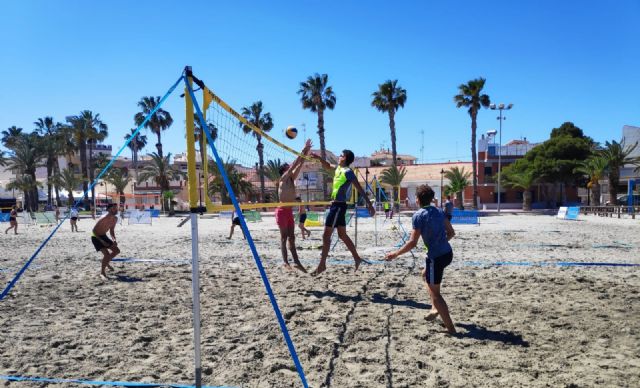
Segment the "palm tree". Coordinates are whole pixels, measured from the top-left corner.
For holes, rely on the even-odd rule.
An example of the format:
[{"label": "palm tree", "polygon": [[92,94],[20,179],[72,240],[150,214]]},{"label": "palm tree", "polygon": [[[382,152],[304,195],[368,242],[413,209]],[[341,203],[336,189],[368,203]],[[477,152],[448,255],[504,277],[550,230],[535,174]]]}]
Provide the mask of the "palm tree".
[{"label": "palm tree", "polygon": [[280,171],[284,163],[278,158],[274,160],[268,160],[266,165],[264,168],[264,175],[273,182],[275,183],[275,194],[276,202],[279,202],[279,187],[281,175]]},{"label": "palm tree", "polygon": [[127,141],[131,140],[128,145],[132,152],[132,161],[134,172],[134,178],[137,182],[137,171],[138,155],[138,151],[142,150],[147,144],[147,139],[146,135],[141,135],[139,131],[135,136],[135,138],[133,134],[135,133],[136,129],[131,129],[131,134],[124,135],[125,140]]},{"label": "palm tree", "polygon": [[[232,159],[227,159],[227,161],[222,161],[223,168],[228,178],[234,194],[238,196],[242,194],[249,196],[253,194],[253,187],[251,183],[246,180],[246,174],[240,172],[235,168],[236,164],[236,160]],[[216,193],[220,193],[222,204],[228,204],[232,203],[221,174],[220,170],[215,162],[211,161],[209,166],[209,170],[211,173],[212,179],[209,185],[209,195],[213,197]]]},{"label": "palm tree", "polygon": [[57,186],[61,187],[68,192],[68,205],[71,206],[74,204],[73,190],[75,190],[81,186],[83,182],[82,177],[75,174],[72,168],[65,168],[58,174],[53,177],[54,181]]},{"label": "palm tree", "polygon": [[605,147],[598,153],[607,160],[607,166],[609,185],[609,201],[612,205],[617,203],[617,192],[620,176],[620,169],[626,165],[629,164],[640,166],[640,157],[632,157],[630,156],[638,145],[637,141],[634,145],[625,146],[625,138],[619,143],[614,140],[610,143],[606,140]]},{"label": "palm tree", "polygon": [[402,180],[404,179],[407,173],[406,168],[402,166],[399,168],[395,165],[393,165],[388,168],[384,169],[381,173],[380,178],[380,182],[392,186],[392,197],[397,211],[399,207],[399,191]]},{"label": "palm tree", "polygon": [[531,195],[531,190],[533,186],[536,182],[537,178],[533,170],[527,170],[520,173],[507,174],[503,174],[502,181],[505,186],[517,189],[523,190],[523,205],[522,209],[526,211],[530,211],[531,209],[532,196]]},{"label": "palm tree", "polygon": [[[254,126],[258,128],[263,132],[268,132],[274,127],[271,115],[269,112],[263,114],[263,106],[262,101],[258,101],[247,107],[243,107],[241,112],[242,116]],[[256,149],[258,153],[259,163],[258,173],[259,171],[261,202],[265,202],[265,183],[263,171],[264,171],[264,157],[263,152],[264,146],[261,141],[262,135],[256,132],[249,126],[241,123],[242,129],[245,134],[251,133],[257,140],[257,144]]]},{"label": "palm tree", "polygon": [[7,148],[11,149],[20,138],[25,135],[22,128],[20,128],[13,126],[1,132],[2,136],[0,140]]},{"label": "palm tree", "polygon": [[[328,82],[328,75],[324,74],[320,75],[317,73],[312,76],[309,76],[306,81],[300,83],[300,88],[297,93],[301,96],[301,101],[303,109],[309,109],[312,113],[317,113],[318,119],[318,132],[320,144],[321,158],[326,161],[327,159],[325,143],[324,112],[327,109],[333,110],[336,103],[336,97],[331,86],[327,86]],[[322,177],[321,184],[324,198],[327,198],[327,188]]]},{"label": "palm tree", "polygon": [[490,99],[488,95],[481,93],[486,81],[484,78],[478,78],[470,81],[466,84],[459,85],[459,90],[460,94],[454,96],[454,101],[456,104],[457,108],[466,107],[471,118],[471,142],[472,164],[473,200],[473,209],[477,209],[477,199],[478,195],[477,180],[477,165],[476,142],[477,118],[478,111],[483,107],[486,108],[490,106]]},{"label": "palm tree", "polygon": [[591,198],[591,204],[594,206],[600,206],[600,201],[601,191],[599,182],[604,176],[607,169],[607,159],[601,156],[595,155],[586,160],[582,161],[578,167],[573,171],[584,174],[589,177],[588,188],[590,188]]},{"label": "palm tree", "polygon": [[59,172],[58,156],[62,155],[63,145],[62,147],[63,137],[61,131],[62,123],[55,123],[52,117],[48,116],[43,118],[38,118],[34,124],[36,127],[36,131],[41,137],[41,144],[46,155],[47,181],[47,195],[48,205],[52,204],[53,189],[55,188],[56,204],[60,206],[58,186],[53,185],[53,176]]},{"label": "palm tree", "polygon": [[[140,183],[150,179],[154,181],[160,187],[162,192],[169,191],[170,187],[170,181],[180,179],[185,177],[185,174],[173,165],[170,164],[171,153],[164,157],[160,157],[160,155],[156,153],[149,154],[152,159],[150,164],[144,166],[138,176],[138,183]],[[166,205],[163,200],[163,210],[167,209]]]},{"label": "palm tree", "polygon": [[[42,165],[40,161],[45,155],[40,143],[37,133],[33,133],[28,135],[24,135],[13,145],[13,153],[7,164],[8,168],[17,174],[17,179],[21,176],[29,176],[32,182],[37,182],[36,175],[36,169]],[[36,211],[38,206],[38,198],[37,183],[32,183],[30,187],[31,191],[28,196],[25,194],[25,206],[32,211]]]},{"label": "palm tree", "polygon": [[373,98],[371,105],[379,111],[382,112],[387,112],[389,117],[389,125],[391,138],[393,166],[397,166],[396,134],[395,121],[395,114],[399,108],[403,108],[407,98],[406,90],[397,85],[397,80],[388,80],[384,83],[378,85],[378,90],[372,94]]},{"label": "palm tree", "polygon": [[127,175],[125,169],[114,167],[105,175],[104,180],[114,186],[116,192],[120,195],[119,200],[119,204],[124,204],[125,200],[124,194],[125,195],[124,191],[126,187],[131,181],[131,176]]},{"label": "palm tree", "polygon": [[20,174],[6,185],[6,190],[18,190],[23,192],[23,201],[24,209],[31,212],[36,212],[38,209],[38,187],[42,187],[41,183],[34,179],[31,175],[25,174]]},{"label": "palm tree", "polygon": [[460,209],[464,209],[463,198],[463,190],[470,185],[468,179],[472,173],[465,171],[464,166],[461,170],[456,166],[444,172],[444,176],[449,182],[445,190],[447,194],[454,193],[458,201],[459,207]]},{"label": "palm tree", "polygon": [[[157,142],[156,147],[158,151],[157,154],[161,160],[163,158],[163,154],[161,138],[161,132],[169,128],[172,124],[173,120],[169,112],[159,108],[145,125],[145,127],[157,135],[158,142]],[[137,126],[141,125],[144,120],[159,103],[160,101],[160,97],[148,96],[150,97],[142,97],[138,104],[138,105],[142,112],[135,113],[134,120]]]},{"label": "palm tree", "polygon": [[[93,163],[93,146],[96,142],[104,140],[108,134],[107,129],[107,125],[102,122],[99,114],[94,114],[92,111],[84,110],[79,115],[67,117],[67,121],[70,123],[74,143],[79,152],[83,182],[83,186],[85,207],[89,201],[88,196],[88,183],[93,181],[94,176]],[[92,203],[95,197],[95,191],[92,187]],[[87,145],[89,145],[89,154],[87,157]]]}]

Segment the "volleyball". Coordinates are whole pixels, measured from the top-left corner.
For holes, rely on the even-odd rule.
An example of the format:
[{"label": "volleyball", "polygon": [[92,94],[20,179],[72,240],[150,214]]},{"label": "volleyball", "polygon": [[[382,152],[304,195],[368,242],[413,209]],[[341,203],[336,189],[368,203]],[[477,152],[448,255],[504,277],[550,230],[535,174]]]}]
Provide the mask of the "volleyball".
[{"label": "volleyball", "polygon": [[298,131],[295,127],[291,126],[290,126],[285,129],[285,134],[287,138],[292,139],[296,138]]}]

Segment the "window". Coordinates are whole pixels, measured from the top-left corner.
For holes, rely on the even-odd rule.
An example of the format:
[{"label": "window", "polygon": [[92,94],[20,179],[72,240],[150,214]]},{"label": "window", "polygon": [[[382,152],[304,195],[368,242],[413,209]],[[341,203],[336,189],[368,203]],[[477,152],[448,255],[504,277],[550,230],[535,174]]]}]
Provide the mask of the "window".
[{"label": "window", "polygon": [[485,166],[484,169],[484,175],[487,176],[491,176],[492,174],[492,167],[490,166]]}]

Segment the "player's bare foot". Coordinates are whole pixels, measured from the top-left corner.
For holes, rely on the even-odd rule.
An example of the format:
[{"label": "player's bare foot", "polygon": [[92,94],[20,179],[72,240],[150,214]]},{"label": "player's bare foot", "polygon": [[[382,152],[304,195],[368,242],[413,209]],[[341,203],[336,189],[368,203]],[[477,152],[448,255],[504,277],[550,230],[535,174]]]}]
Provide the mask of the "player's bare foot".
[{"label": "player's bare foot", "polygon": [[296,263],[295,265],[294,263],[294,268],[301,271],[305,273],[307,273],[307,271],[305,267],[300,263]]},{"label": "player's bare foot", "polygon": [[103,280],[107,280],[111,279],[107,276],[107,274],[103,272],[100,274],[100,278]]},{"label": "player's bare foot", "polygon": [[294,270],[289,263],[284,263],[283,265],[284,269],[290,271],[294,271]]},{"label": "player's bare foot", "polygon": [[359,268],[362,263],[368,264],[372,264],[370,262],[366,260],[361,258],[357,258],[356,260],[355,258],[355,268],[354,272],[356,272]]},{"label": "player's bare foot", "polygon": [[425,320],[428,321],[433,321],[438,315],[439,314],[437,310],[433,309],[431,309],[427,314],[425,317]]},{"label": "player's bare foot", "polygon": [[317,276],[326,270],[326,266],[327,265],[321,264],[310,274],[313,276]]}]

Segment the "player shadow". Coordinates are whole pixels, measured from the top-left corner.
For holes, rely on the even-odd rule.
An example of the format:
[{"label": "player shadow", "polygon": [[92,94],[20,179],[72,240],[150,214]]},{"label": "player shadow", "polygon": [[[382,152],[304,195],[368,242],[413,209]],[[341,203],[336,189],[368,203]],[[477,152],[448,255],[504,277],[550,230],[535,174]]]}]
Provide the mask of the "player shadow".
[{"label": "player shadow", "polygon": [[381,303],[388,304],[394,306],[398,306],[407,307],[415,309],[431,309],[432,306],[429,304],[419,302],[412,300],[400,300],[391,297],[387,297],[383,295],[378,293],[374,293],[371,298],[371,303]]},{"label": "player shadow", "polygon": [[332,298],[341,303],[352,302],[358,302],[362,301],[362,297],[359,295],[353,296],[349,296],[341,294],[336,293],[332,291],[328,290],[329,291],[312,291],[308,292],[308,294],[320,299],[321,298]]},{"label": "player shadow", "polygon": [[117,275],[113,275],[115,280],[122,282],[131,283],[139,282],[143,282],[144,281],[142,278],[132,277],[125,275],[121,275],[115,274]]},{"label": "player shadow", "polygon": [[458,332],[458,337],[471,338],[478,340],[485,340],[496,341],[511,345],[515,345],[525,347],[529,347],[529,342],[523,339],[522,335],[507,331],[495,331],[473,324],[456,323],[455,326],[466,329],[467,333],[462,333]]}]

